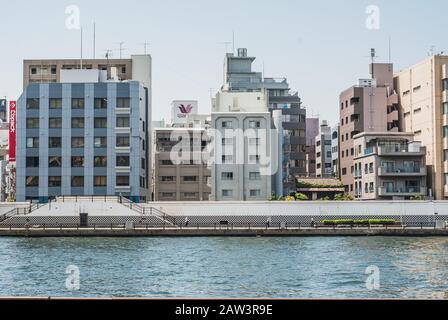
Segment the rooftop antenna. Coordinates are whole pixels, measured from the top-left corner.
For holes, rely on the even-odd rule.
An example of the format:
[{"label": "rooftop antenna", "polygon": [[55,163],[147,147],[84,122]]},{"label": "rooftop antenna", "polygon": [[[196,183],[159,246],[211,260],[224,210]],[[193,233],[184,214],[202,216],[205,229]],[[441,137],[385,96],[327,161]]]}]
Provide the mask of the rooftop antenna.
[{"label": "rooftop antenna", "polygon": [[94,21],[93,26],[93,59],[96,59],[96,24]]},{"label": "rooftop antenna", "polygon": [[144,46],[144,54],[147,55],[147,47],[151,44],[145,41],[145,42],[141,44]]},{"label": "rooftop antenna", "polygon": [[232,53],[235,54],[235,33],[236,32],[232,31]]},{"label": "rooftop antenna", "polygon": [[375,59],[377,56],[376,57],[376,52],[375,48],[371,48],[371,57],[372,69],[371,73],[372,75],[372,79],[374,79],[374,65]]},{"label": "rooftop antenna", "polygon": [[391,37],[389,37],[389,64],[390,64],[392,60],[391,55]]},{"label": "rooftop antenna", "polygon": [[434,53],[436,46],[434,45],[432,45],[431,44],[430,49],[428,53],[429,56],[433,56],[434,54]]},{"label": "rooftop antenna", "polygon": [[119,43],[120,47],[119,49],[120,53],[120,59],[122,59],[122,52],[126,49],[123,47],[124,43],[123,41]]},{"label": "rooftop antenna", "polygon": [[222,42],[220,43],[225,45],[225,52],[226,54],[230,51],[228,51],[228,47],[231,43],[232,45],[232,42]]},{"label": "rooftop antenna", "polygon": [[80,63],[80,67],[81,71],[83,68],[83,29],[81,26],[80,31],[80,38],[81,36],[80,43],[80,52],[81,56]]}]

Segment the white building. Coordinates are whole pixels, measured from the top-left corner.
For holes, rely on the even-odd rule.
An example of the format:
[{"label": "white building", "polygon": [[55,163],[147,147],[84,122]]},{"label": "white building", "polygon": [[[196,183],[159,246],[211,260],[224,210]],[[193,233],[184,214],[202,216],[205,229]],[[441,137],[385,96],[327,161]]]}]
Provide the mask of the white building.
[{"label": "white building", "polygon": [[[258,201],[268,199],[273,191],[278,194],[282,194],[282,188],[281,152],[278,151],[281,146],[281,113],[275,114],[272,118],[268,108],[268,98],[265,91],[257,92],[221,92],[217,93],[216,97],[212,102],[212,121],[213,135],[212,142],[211,171],[212,181],[211,200],[222,201]],[[271,189],[273,184],[276,190]]]},{"label": "white building", "polygon": [[328,122],[324,120],[319,128],[319,132],[316,138],[316,176],[319,178],[327,178],[333,176],[333,172],[332,167],[333,167],[332,160],[332,133],[331,129],[328,124]]}]

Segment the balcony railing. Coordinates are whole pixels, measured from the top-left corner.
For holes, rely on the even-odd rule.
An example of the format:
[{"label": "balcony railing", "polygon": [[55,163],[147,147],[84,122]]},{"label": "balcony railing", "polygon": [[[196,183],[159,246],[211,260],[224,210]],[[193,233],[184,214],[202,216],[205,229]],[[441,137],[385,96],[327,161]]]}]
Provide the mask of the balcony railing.
[{"label": "balcony railing", "polygon": [[378,155],[382,156],[387,155],[413,156],[424,155],[426,154],[426,148],[420,145],[414,144],[413,145],[409,144],[409,145],[384,146],[382,146],[378,147]]},{"label": "balcony railing", "polygon": [[404,167],[392,167],[394,168],[386,167],[379,167],[378,170],[378,175],[381,176],[404,176],[408,175],[413,176],[426,176],[427,172],[426,167],[419,167],[411,168],[413,167],[408,168]]},{"label": "balcony railing", "polygon": [[425,187],[405,187],[401,188],[393,187],[380,187],[378,191],[379,196],[406,196],[421,195],[419,194],[426,195],[427,193],[427,188]]}]

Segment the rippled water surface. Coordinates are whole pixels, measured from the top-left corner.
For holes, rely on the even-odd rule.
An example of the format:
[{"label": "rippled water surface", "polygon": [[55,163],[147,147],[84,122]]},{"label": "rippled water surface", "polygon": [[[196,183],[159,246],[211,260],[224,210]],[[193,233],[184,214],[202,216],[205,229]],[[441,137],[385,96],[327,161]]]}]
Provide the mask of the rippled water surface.
[{"label": "rippled water surface", "polygon": [[[255,297],[302,298],[448,298],[448,238],[387,238],[377,237],[355,238],[345,237],[333,238],[46,238],[40,239],[0,238],[0,296],[116,296],[173,297]],[[66,268],[70,265],[76,265],[80,271],[80,290],[73,291],[66,289]],[[371,291],[366,288],[366,269],[370,266],[378,266],[380,289]]]}]

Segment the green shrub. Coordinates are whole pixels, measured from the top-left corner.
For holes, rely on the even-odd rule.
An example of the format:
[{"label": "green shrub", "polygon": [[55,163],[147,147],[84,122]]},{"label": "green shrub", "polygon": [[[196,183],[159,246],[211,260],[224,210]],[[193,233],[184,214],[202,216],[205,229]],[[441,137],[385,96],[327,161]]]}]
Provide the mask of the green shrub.
[{"label": "green shrub", "polygon": [[300,193],[296,193],[295,195],[295,199],[298,201],[305,201],[309,200],[308,196],[307,196],[304,194]]},{"label": "green shrub", "polygon": [[341,219],[339,220],[324,220],[321,222],[325,225],[332,225],[330,226],[339,225],[393,225],[397,223],[398,222],[392,219],[380,219],[360,220]]}]

